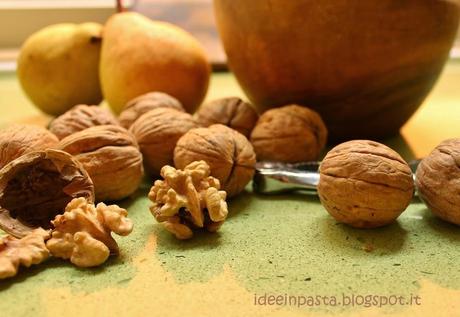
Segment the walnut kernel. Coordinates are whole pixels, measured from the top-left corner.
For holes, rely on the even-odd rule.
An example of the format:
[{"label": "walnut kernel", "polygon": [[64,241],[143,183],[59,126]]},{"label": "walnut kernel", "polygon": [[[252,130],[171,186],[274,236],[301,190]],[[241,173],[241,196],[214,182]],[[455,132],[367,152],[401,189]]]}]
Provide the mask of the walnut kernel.
[{"label": "walnut kernel", "polygon": [[210,176],[210,167],[203,161],[193,162],[185,167],[184,170],[177,170],[170,166],[163,167],[161,171],[161,176],[165,179],[155,181],[154,186],[150,189],[149,198],[154,204],[150,207],[151,212],[158,222],[162,222],[166,229],[171,232],[179,239],[190,239],[193,235],[192,228],[205,228],[209,231],[213,232],[218,230],[227,217],[228,210],[225,191],[220,191],[220,186],[219,181],[215,178]]},{"label": "walnut kernel", "polygon": [[215,124],[223,124],[239,132],[247,137],[249,137],[258,119],[258,115],[253,106],[237,97],[231,97],[216,100],[203,104],[196,113],[197,122],[201,125],[205,127]]},{"label": "walnut kernel", "polygon": [[0,168],[3,168],[7,164],[22,155],[35,151],[45,150],[53,147],[59,142],[56,136],[44,128],[38,126],[14,124],[4,129],[0,130]]},{"label": "walnut kernel", "polygon": [[120,124],[125,128],[129,129],[134,122],[142,115],[147,112],[154,109],[161,108],[169,108],[177,110],[182,112],[186,112],[185,111],[180,101],[173,97],[165,93],[157,92],[151,92],[135,98],[127,103],[119,117]]},{"label": "walnut kernel", "polygon": [[45,241],[49,236],[50,233],[40,228],[32,231],[22,238],[20,239],[11,236],[7,236],[0,238],[0,279],[3,279],[15,276],[17,273],[20,265],[27,267],[29,267],[34,264],[38,264],[49,258],[49,252],[45,245]]},{"label": "walnut kernel", "polygon": [[460,225],[460,138],[442,141],[419,165],[416,174],[416,184],[419,195],[433,213],[440,218],[453,224]]},{"label": "walnut kernel", "polygon": [[191,130],[180,138],[174,151],[174,161],[176,168],[182,169],[192,162],[203,160],[210,166],[212,176],[219,179],[222,189],[226,191],[229,197],[235,196],[243,191],[245,187],[253,177],[255,170],[256,156],[253,148],[251,144],[244,135],[232,129],[220,124],[216,124],[206,128],[199,128]]},{"label": "walnut kernel", "polygon": [[46,151],[32,152],[24,155],[7,164],[0,172],[0,228],[16,237],[23,237],[35,228],[40,227],[48,230],[51,226],[51,221],[58,214],[63,212],[65,207],[73,198],[84,197],[89,201],[94,201],[94,189],[92,181],[83,166],[69,154],[58,150],[44,150]]},{"label": "walnut kernel", "polygon": [[134,135],[139,145],[144,158],[144,162],[147,170],[152,174],[159,175],[160,171],[163,166],[173,164],[173,153],[178,139],[191,129],[198,127],[198,125],[190,114],[169,108],[157,108],[144,114],[131,126],[130,130]]},{"label": "walnut kernel", "polygon": [[53,256],[69,260],[78,267],[91,267],[100,265],[106,261],[110,254],[118,254],[119,250],[117,243],[112,237],[111,232],[124,236],[128,235],[132,231],[133,227],[131,220],[127,218],[127,211],[115,205],[108,206],[101,202],[96,206],[88,202],[83,198],[78,198],[73,200],[66,206],[64,214],[55,216],[57,217],[52,222],[54,226],[51,238],[47,241],[46,245]]},{"label": "walnut kernel", "polygon": [[62,139],[72,134],[94,126],[105,125],[119,125],[119,123],[115,116],[109,110],[99,106],[77,105],[52,121],[49,126],[49,130],[53,133],[60,139]]},{"label": "walnut kernel", "polygon": [[258,160],[263,161],[276,161],[292,163],[317,160],[326,144],[327,138],[327,129],[319,114],[308,108],[297,105],[289,105],[280,108],[272,109],[262,114],[253,131],[250,138],[256,152]]},{"label": "walnut kernel", "polygon": [[95,189],[96,201],[102,201],[107,200],[111,201],[120,200],[129,196],[139,187],[143,176],[143,166],[142,155],[139,150],[138,145],[133,135],[121,126],[111,125],[103,125],[89,128],[72,134],[61,140],[57,147],[58,149],[69,153],[75,157],[84,167],[93,181]]},{"label": "walnut kernel", "polygon": [[376,142],[370,141],[355,140],[338,145],[327,154],[320,167],[320,179],[318,187],[318,191],[321,202],[328,212],[338,221],[360,228],[372,228],[386,225],[394,221],[408,206],[413,196],[414,186],[411,170],[406,162],[396,152],[384,145]]}]

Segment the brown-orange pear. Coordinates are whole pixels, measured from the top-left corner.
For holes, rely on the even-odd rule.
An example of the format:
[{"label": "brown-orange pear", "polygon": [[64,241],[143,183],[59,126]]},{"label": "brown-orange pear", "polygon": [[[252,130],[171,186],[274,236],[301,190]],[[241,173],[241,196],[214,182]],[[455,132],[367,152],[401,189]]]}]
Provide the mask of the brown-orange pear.
[{"label": "brown-orange pear", "polygon": [[204,50],[197,40],[185,31],[169,23],[154,21],[138,13],[132,12],[123,12],[114,15],[107,21],[103,34],[103,41],[100,66],[100,76],[103,95],[115,112],[119,113],[128,101],[138,96],[151,91],[158,91],[167,93],[180,100],[188,112],[194,112],[206,95],[210,74],[210,66]]}]

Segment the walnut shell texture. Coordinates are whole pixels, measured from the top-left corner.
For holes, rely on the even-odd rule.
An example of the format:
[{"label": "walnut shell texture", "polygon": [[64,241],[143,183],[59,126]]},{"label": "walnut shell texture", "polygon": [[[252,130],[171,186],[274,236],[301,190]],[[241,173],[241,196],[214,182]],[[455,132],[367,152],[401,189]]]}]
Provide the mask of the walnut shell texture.
[{"label": "walnut shell texture", "polygon": [[319,114],[308,108],[297,105],[290,105],[270,110],[261,115],[251,135],[251,142],[253,145],[259,161],[275,161],[291,163],[317,160],[322,151],[326,145],[328,132],[326,127]]},{"label": "walnut shell texture", "polygon": [[460,138],[442,141],[419,165],[416,174],[416,185],[420,197],[435,215],[444,220],[460,226]]},{"label": "walnut shell texture", "polygon": [[71,154],[84,166],[94,183],[96,199],[98,201],[113,201],[120,200],[127,197],[137,190],[142,180],[143,174],[143,164],[142,155],[139,150],[138,145],[133,135],[121,126],[110,125],[92,127],[73,134],[61,140],[57,147],[58,149]]},{"label": "walnut shell texture", "polygon": [[90,202],[94,202],[94,188],[92,180],[81,164],[69,154],[62,151],[48,150],[28,153],[7,164],[0,172],[0,228],[16,237],[23,237],[35,228],[40,227],[48,230],[51,226],[51,222],[57,214],[63,213],[66,206],[73,198],[83,197]]},{"label": "walnut shell texture", "polygon": [[249,138],[250,135],[259,117],[253,106],[237,97],[230,97],[212,101],[204,104],[200,107],[196,114],[196,119],[199,124],[205,127],[215,124],[223,124],[239,132]]},{"label": "walnut shell texture", "polygon": [[251,144],[244,135],[224,125],[217,124],[206,128],[200,128],[191,130],[178,140],[174,153],[174,161],[176,168],[183,169],[189,164],[195,161],[204,161],[211,167],[211,175],[219,180],[223,190],[227,191],[228,197],[233,197],[242,192],[254,175],[255,170],[256,156],[253,148]]},{"label": "walnut shell texture", "polygon": [[53,133],[60,139],[62,139],[72,134],[83,130],[90,127],[102,125],[120,125],[117,119],[109,110],[99,106],[77,105],[52,121],[49,126],[49,130]]},{"label": "walnut shell texture", "polygon": [[396,152],[384,145],[373,141],[356,140],[343,143],[332,149],[325,157],[320,167],[320,179],[318,187],[318,191],[321,202],[328,212],[338,221],[359,228],[370,228],[384,226],[394,221],[408,206],[413,196],[414,184],[410,167]]},{"label": "walnut shell texture", "polygon": [[127,103],[119,117],[119,121],[122,126],[129,129],[134,122],[141,116],[145,113],[151,110],[159,108],[169,108],[184,112],[186,112],[179,100],[165,93],[157,92],[151,92],[135,98]]},{"label": "walnut shell texture", "polygon": [[4,129],[0,130],[0,168],[3,168],[7,164],[20,156],[31,152],[49,149],[54,147],[59,141],[56,136],[44,128],[39,126],[14,124]]},{"label": "walnut shell texture", "polygon": [[168,108],[159,108],[150,111],[144,114],[131,126],[130,130],[135,137],[139,145],[144,158],[144,162],[147,170],[154,175],[159,175],[162,167],[166,165],[173,165],[173,157],[174,149],[178,140],[191,129],[199,127],[191,115],[187,113]]}]

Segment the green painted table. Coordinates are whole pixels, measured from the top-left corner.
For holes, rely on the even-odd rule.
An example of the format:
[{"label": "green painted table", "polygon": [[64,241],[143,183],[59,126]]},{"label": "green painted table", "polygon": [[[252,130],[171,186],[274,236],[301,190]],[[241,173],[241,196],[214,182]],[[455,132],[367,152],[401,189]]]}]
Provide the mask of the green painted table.
[{"label": "green painted table", "polygon": [[[128,210],[136,228],[130,236],[118,239],[122,256],[110,260],[102,267],[95,269],[79,269],[62,260],[52,259],[45,264],[22,270],[16,278],[0,282],[0,316],[231,316],[253,316],[358,315],[375,316],[384,313],[399,315],[451,315],[460,313],[460,247],[460,229],[433,217],[423,204],[415,200],[395,224],[377,230],[357,230],[337,223],[324,211],[317,198],[300,195],[268,197],[253,194],[249,185],[244,194],[230,201],[229,219],[218,234],[199,233],[192,241],[177,241],[157,224],[148,211],[149,202],[146,197],[151,182],[147,180],[135,196],[120,203]],[[450,63],[436,88],[420,110],[402,130],[402,136],[387,140],[388,144],[401,152],[406,159],[424,156],[442,139],[458,136],[460,91],[460,64]],[[0,74],[0,125],[16,122],[45,124],[49,119],[34,109],[21,92],[14,74]],[[226,73],[214,75],[208,98],[242,94],[233,77]],[[382,305],[387,301],[394,302],[397,297],[398,304]]]}]

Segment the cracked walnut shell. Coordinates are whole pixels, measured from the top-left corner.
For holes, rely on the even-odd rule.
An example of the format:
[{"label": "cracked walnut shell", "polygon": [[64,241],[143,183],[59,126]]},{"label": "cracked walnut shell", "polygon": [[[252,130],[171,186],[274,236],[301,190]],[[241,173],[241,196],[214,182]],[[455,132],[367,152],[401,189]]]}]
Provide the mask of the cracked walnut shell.
[{"label": "cracked walnut shell", "polygon": [[0,228],[16,237],[23,237],[35,228],[40,227],[48,230],[51,226],[51,221],[58,214],[63,212],[66,205],[75,197],[84,197],[90,201],[94,201],[94,189],[92,181],[83,166],[69,154],[58,150],[46,150],[26,154],[7,164],[0,172]]},{"label": "cracked walnut shell", "polygon": [[25,154],[35,151],[45,150],[54,147],[59,141],[56,136],[44,128],[38,126],[15,124],[1,130],[0,131],[0,168],[3,168],[7,164],[17,158]]},{"label": "cracked walnut shell", "polygon": [[210,176],[210,167],[203,161],[193,162],[185,167],[184,170],[178,170],[170,166],[163,167],[161,171],[161,176],[165,179],[156,181],[151,189],[148,197],[154,203],[150,208],[152,214],[158,222],[162,223],[166,229],[172,233],[179,239],[188,239],[192,237],[194,228],[205,228],[211,232],[217,231],[227,217],[228,210],[225,191],[220,191],[220,186],[219,181],[215,178]]},{"label": "cracked walnut shell", "polygon": [[45,244],[53,256],[69,260],[78,267],[91,267],[100,265],[106,261],[110,254],[119,254],[119,249],[117,243],[111,235],[112,232],[122,236],[126,236],[132,232],[133,226],[131,220],[127,218],[127,211],[115,205],[108,206],[101,202],[96,206],[88,202],[83,198],[78,198],[73,200],[66,206],[64,214],[58,215],[52,222],[54,226],[51,237]]},{"label": "cracked walnut shell", "polygon": [[311,109],[297,105],[289,105],[280,108],[272,109],[262,114],[252,132],[250,140],[253,145],[259,161],[275,161],[291,163],[317,160],[326,144],[328,131],[320,115]]},{"label": "cracked walnut shell", "polygon": [[453,224],[460,225],[460,138],[442,141],[426,158],[421,161],[416,172],[416,183],[419,196],[433,213],[440,218]]},{"label": "cracked walnut shell", "polygon": [[327,154],[320,166],[320,179],[318,187],[318,191],[321,202],[328,212],[338,221],[359,228],[372,228],[386,225],[394,221],[408,206],[413,196],[414,184],[410,167],[397,153],[385,145],[371,141],[355,140],[338,145]]},{"label": "cracked walnut shell", "polygon": [[20,265],[27,267],[29,267],[34,264],[38,264],[49,258],[49,252],[45,245],[45,241],[49,236],[50,233],[40,228],[34,230],[21,239],[16,238],[12,236],[7,236],[0,238],[0,279],[3,279],[15,276],[17,273]]},{"label": "cracked walnut shell", "polygon": [[120,124],[125,128],[129,129],[134,122],[141,116],[151,110],[159,108],[169,108],[177,110],[182,112],[186,112],[185,111],[180,101],[173,97],[165,93],[157,92],[151,92],[140,96],[133,99],[126,104],[122,112],[119,117]]},{"label": "cracked walnut shell", "polygon": [[204,104],[200,107],[195,116],[198,123],[205,127],[215,124],[223,124],[239,132],[245,136],[249,137],[259,117],[253,106],[237,97],[230,97],[212,101]]},{"label": "cracked walnut shell", "polygon": [[144,162],[147,170],[154,175],[159,175],[161,168],[166,165],[173,165],[173,157],[174,149],[179,138],[191,129],[199,127],[190,114],[170,108],[159,108],[150,111],[144,114],[131,126],[130,131],[134,134],[144,158]]},{"label": "cracked walnut shell", "polygon": [[95,105],[91,106],[85,105],[77,105],[52,121],[51,122],[48,128],[53,133],[60,139],[64,138],[75,133],[94,126],[105,125],[119,125],[119,123],[115,116],[107,109]]},{"label": "cracked walnut shell", "polygon": [[226,191],[229,197],[233,197],[242,192],[254,175],[255,169],[256,157],[252,146],[245,136],[234,130],[223,125],[218,124],[205,128],[199,128],[191,130],[178,140],[174,153],[174,161],[176,168],[182,169],[192,162],[203,160],[210,166],[211,171],[211,175],[219,180],[223,190]]},{"label": "cracked walnut shell", "polygon": [[60,150],[67,152],[75,157],[86,169],[94,184],[96,201],[113,201],[120,200],[127,197],[137,190],[142,180],[143,174],[143,164],[142,155],[139,150],[138,145],[133,135],[121,126],[111,125],[104,125],[89,128],[75,133],[61,140],[57,147]]}]

